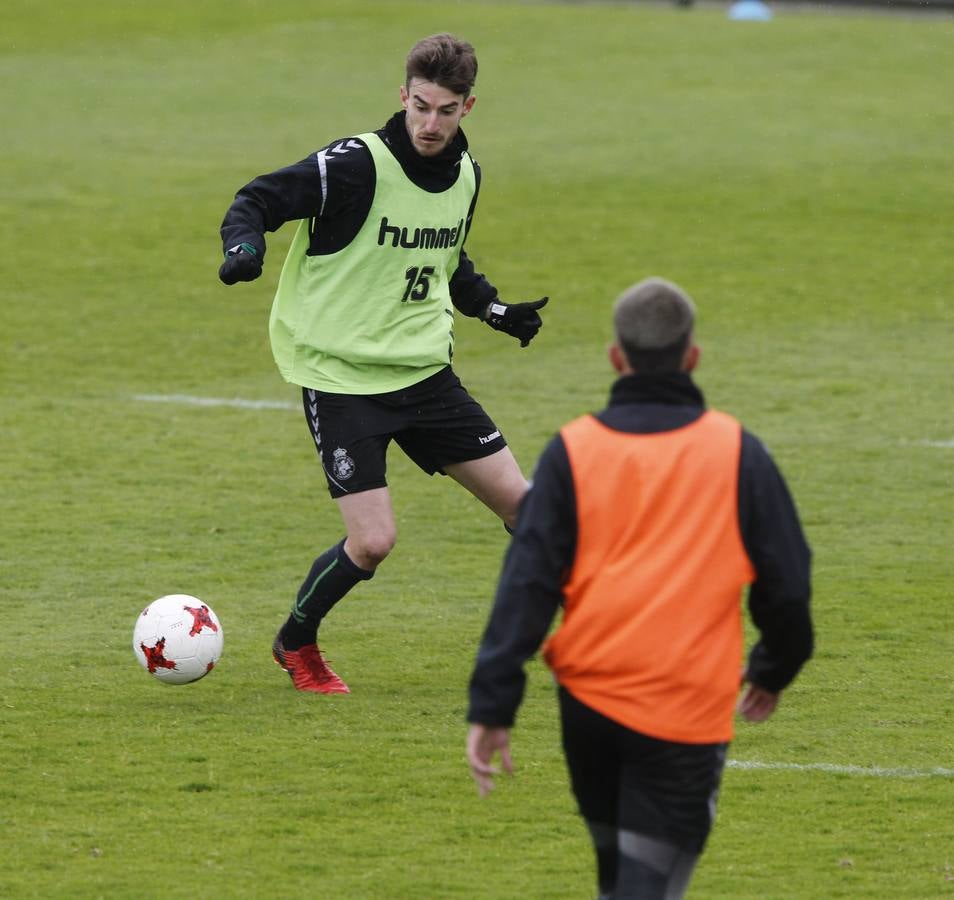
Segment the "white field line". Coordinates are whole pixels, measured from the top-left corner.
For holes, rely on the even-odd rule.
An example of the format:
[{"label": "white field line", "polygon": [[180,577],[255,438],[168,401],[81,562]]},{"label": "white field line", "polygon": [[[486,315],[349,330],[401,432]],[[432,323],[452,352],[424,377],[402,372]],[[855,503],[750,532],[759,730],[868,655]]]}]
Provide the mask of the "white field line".
[{"label": "white field line", "polygon": [[954,777],[954,769],[938,767],[922,769],[903,767],[890,767],[847,765],[824,763],[783,763],[737,760],[730,760],[726,763],[729,768],[745,770],[811,771],[867,777],[888,778],[928,778],[932,777],[949,778]]},{"label": "white field line", "polygon": [[166,395],[158,394],[135,394],[132,399],[148,402],[165,403],[201,407],[228,407],[252,410],[269,409],[294,410],[300,409],[300,405],[284,401],[252,400],[237,398],[229,399],[225,398],[203,397],[179,394]]},{"label": "white field line", "polygon": [[[228,407],[252,410],[267,409],[298,410],[301,405],[284,401],[252,400],[240,398],[224,398],[204,397],[180,394],[135,394],[132,399],[147,402],[165,403],[201,407]],[[924,439],[910,442],[922,446],[946,449],[954,449],[954,439],[946,440],[937,440]]]},{"label": "white field line", "polygon": [[899,443],[903,446],[908,446],[927,447],[943,449],[954,449],[954,439],[947,439],[939,438],[937,439],[924,438],[920,439],[902,439]]}]

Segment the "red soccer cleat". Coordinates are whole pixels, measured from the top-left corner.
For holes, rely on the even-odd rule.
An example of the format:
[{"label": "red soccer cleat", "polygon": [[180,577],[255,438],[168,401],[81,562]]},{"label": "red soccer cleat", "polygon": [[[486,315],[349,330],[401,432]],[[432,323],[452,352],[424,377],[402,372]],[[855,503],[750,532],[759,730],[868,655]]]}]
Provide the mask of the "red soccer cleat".
[{"label": "red soccer cleat", "polygon": [[350,693],[349,688],[337,674],[328,666],[316,644],[311,644],[294,651],[286,650],[282,644],[279,636],[276,636],[271,653],[276,663],[289,674],[296,689],[300,691],[328,694],[341,693]]}]

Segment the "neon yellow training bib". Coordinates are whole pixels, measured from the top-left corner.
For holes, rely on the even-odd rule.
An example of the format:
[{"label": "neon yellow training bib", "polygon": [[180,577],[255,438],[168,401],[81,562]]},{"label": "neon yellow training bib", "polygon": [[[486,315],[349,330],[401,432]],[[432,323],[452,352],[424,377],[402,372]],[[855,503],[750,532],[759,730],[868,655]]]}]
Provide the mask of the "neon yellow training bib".
[{"label": "neon yellow training bib", "polygon": [[448,283],[458,265],[467,217],[477,184],[471,156],[462,153],[459,177],[450,189],[436,194],[417,187],[404,173],[399,163],[376,133],[357,136],[369,148],[376,172],[375,192],[368,216],[351,244],[332,254],[308,256],[310,220],[301,220],[283,266],[271,312],[269,327],[273,356],[284,379],[291,383],[335,393],[368,394],[396,390],[417,383],[450,363],[453,352],[453,312]]}]

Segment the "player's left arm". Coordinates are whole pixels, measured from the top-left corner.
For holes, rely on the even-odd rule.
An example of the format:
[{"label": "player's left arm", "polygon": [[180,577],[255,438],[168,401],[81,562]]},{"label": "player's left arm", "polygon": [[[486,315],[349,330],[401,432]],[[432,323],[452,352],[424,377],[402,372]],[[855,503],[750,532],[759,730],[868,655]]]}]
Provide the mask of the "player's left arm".
[{"label": "player's left arm", "polygon": [[[476,271],[475,265],[462,248],[459,263],[449,282],[451,298],[455,307],[465,316],[479,318],[492,328],[514,336],[521,342],[521,347],[526,347],[539,331],[543,324],[539,311],[548,301],[548,296],[532,302],[505,303],[499,299],[497,290],[482,273]],[[481,177],[479,166],[474,162],[476,188],[468,213],[465,228],[465,241],[470,229],[478,197]]]},{"label": "player's left arm", "polygon": [[515,336],[521,343],[521,347],[526,347],[539,331],[543,324],[539,311],[548,301],[548,296],[535,301],[515,303],[504,303],[498,297],[496,288],[480,273],[476,271],[473,263],[462,250],[460,257],[460,263],[450,282],[451,297],[455,307],[465,315],[479,318],[494,329]]},{"label": "player's left arm", "polygon": [[[750,686],[777,695],[792,681],[813,653],[814,633],[810,609],[811,587],[811,552],[801,526],[796,508],[784,479],[768,452],[757,438],[744,431],[739,476],[739,520],[744,544],[755,569],[756,577],[749,591],[748,606],[753,622],[761,635],[750,651],[744,677]],[[760,709],[767,705],[753,695],[752,702]]]},{"label": "player's left arm", "polygon": [[780,692],[773,692],[750,683],[746,685],[744,692],[737,705],[737,710],[748,722],[761,722],[770,717],[777,707],[780,699]]}]

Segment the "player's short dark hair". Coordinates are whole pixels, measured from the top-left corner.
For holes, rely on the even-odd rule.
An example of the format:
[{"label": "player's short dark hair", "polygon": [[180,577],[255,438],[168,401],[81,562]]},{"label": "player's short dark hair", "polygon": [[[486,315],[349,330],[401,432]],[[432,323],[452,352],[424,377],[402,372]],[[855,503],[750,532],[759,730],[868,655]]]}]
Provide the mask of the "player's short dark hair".
[{"label": "player's short dark hair", "polygon": [[406,61],[406,86],[409,90],[412,79],[417,78],[435,83],[456,94],[469,96],[475,83],[477,72],[477,60],[473,46],[445,32],[427,37],[417,42],[408,54]]},{"label": "player's short dark hair", "polygon": [[658,374],[680,371],[686,350],[690,344],[695,317],[695,307],[690,297],[679,286],[660,278],[649,278],[632,286],[618,298],[614,307],[614,325],[617,341],[634,371],[647,374]]}]

